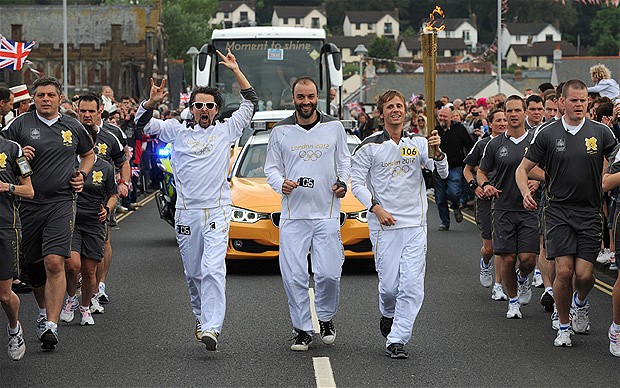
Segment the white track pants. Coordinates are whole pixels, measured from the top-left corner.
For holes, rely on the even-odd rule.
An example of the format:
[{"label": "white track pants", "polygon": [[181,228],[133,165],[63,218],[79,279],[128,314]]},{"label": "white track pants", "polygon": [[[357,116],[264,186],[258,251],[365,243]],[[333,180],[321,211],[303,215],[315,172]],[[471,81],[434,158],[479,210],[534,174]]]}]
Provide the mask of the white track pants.
[{"label": "white track pants", "polygon": [[407,344],[411,337],[414,323],[422,305],[424,296],[424,282],[426,261],[427,241],[426,227],[411,227],[382,231],[371,231],[370,235],[375,256],[375,263],[379,279],[379,309],[383,317],[394,318],[391,331],[386,342],[386,346],[395,343]]},{"label": "white track pants", "polygon": [[201,324],[203,330],[212,330],[220,334],[222,327],[226,309],[225,286],[225,280],[226,270],[225,261],[228,239],[228,234],[231,211],[230,205],[219,208],[190,210],[176,210],[176,233],[189,290],[191,306],[194,314]]},{"label": "white track pants", "polygon": [[318,319],[322,321],[330,321],[338,310],[340,289],[340,281],[344,256],[344,250],[341,239],[339,219],[296,220],[282,219],[280,223],[280,248],[279,261],[285,292],[287,296],[291,318],[294,329],[301,330],[310,333],[314,333],[310,312],[309,281],[307,254],[311,247],[311,258],[315,287],[315,306]]}]

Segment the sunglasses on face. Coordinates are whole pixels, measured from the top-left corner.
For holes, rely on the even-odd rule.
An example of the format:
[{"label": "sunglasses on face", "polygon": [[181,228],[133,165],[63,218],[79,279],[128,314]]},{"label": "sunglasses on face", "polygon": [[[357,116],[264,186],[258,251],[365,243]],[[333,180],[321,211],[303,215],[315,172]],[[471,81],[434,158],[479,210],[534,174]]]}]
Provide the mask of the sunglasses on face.
[{"label": "sunglasses on face", "polygon": [[195,108],[201,110],[205,107],[210,110],[210,109],[214,109],[218,105],[214,102],[194,102],[191,106]]}]

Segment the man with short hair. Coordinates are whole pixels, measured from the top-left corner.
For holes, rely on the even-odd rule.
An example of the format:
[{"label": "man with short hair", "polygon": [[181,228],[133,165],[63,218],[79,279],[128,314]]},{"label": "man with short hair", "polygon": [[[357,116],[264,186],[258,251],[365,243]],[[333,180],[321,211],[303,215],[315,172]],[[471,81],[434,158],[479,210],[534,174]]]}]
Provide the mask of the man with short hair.
[{"label": "man with short hair", "polygon": [[318,98],[318,86],[312,78],[302,76],[294,82],[292,88],[295,111],[293,115],[277,123],[270,134],[265,169],[266,180],[273,190],[282,195],[282,210],[280,220],[280,267],[286,295],[288,299],[290,316],[295,334],[295,341],[291,347],[292,351],[306,351],[311,343],[314,332],[311,316],[310,298],[308,292],[309,281],[307,255],[310,250],[315,287],[315,305],[320,327],[320,337],[327,346],[333,344],[337,335],[332,321],[339,307],[340,285],[344,251],[340,235],[340,198],[345,196],[350,173],[350,157],[344,127],[336,118],[323,114],[317,110]]},{"label": "man with short hair", "polygon": [[549,93],[545,93],[544,102],[544,113],[543,117],[545,122],[547,122],[551,120],[555,120],[558,114],[558,109],[557,102],[554,91]]},{"label": "man with short hair", "polygon": [[0,87],[0,130],[3,129],[6,124],[5,120],[5,116],[11,112],[13,106],[14,96],[12,92],[8,88],[4,87]]},{"label": "man with short hair", "polygon": [[[586,333],[590,327],[588,315],[588,294],[594,284],[594,265],[601,246],[602,222],[602,174],[604,159],[609,158],[616,144],[616,140],[609,127],[585,118],[588,98],[587,86],[581,80],[570,80],[563,85],[559,103],[566,110],[561,119],[555,121],[537,132],[516,173],[517,183],[522,194],[524,207],[533,211],[538,207],[528,187],[528,174],[538,163],[545,173],[536,177],[546,181],[547,204],[544,209],[545,235],[548,260],[555,260],[555,276],[553,292],[559,317],[559,328],[553,346],[572,346],[571,335],[571,326],[575,333]],[[576,292],[571,296],[573,278]],[[569,317],[572,311],[572,323]]]},{"label": "man with short hair", "polygon": [[544,106],[543,101],[541,97],[537,95],[530,95],[526,100],[526,111],[525,128],[528,132],[540,125],[543,121]]},{"label": "man with short hair", "polygon": [[[25,264],[24,270],[28,281],[34,288],[35,297],[39,306],[38,333],[44,350],[53,350],[58,342],[57,325],[66,288],[65,267],[65,260],[70,257],[72,226],[75,215],[75,193],[82,190],[85,176],[91,171],[95,158],[92,141],[83,126],[76,120],[59,113],[59,107],[62,100],[62,84],[54,77],[43,77],[36,80],[33,84],[34,101],[36,109],[21,115],[14,120],[6,131],[7,138],[17,142],[24,148],[24,153],[31,161],[33,173],[32,182],[35,192],[34,199],[23,199],[20,209],[23,231],[23,253]],[[78,170],[74,166],[76,154],[82,159]]]},{"label": "man with short hair", "polygon": [[[448,177],[448,165],[445,154],[439,149],[441,139],[435,129],[428,140],[423,137],[406,135],[403,130],[406,117],[406,108],[404,94],[390,89],[379,97],[378,106],[385,130],[366,138],[355,150],[352,162],[352,189],[355,196],[369,211],[368,222],[379,281],[379,308],[381,313],[380,324],[381,334],[386,337],[385,354],[393,359],[408,358],[408,352],[404,347],[411,338],[414,324],[423,302],[427,241],[426,214],[428,206],[422,169],[436,170],[440,178]],[[429,145],[436,148],[434,158],[429,157]]]},{"label": "man with short hair", "polygon": [[[534,269],[537,255],[539,251],[539,237],[538,219],[536,213],[528,211],[522,207],[523,200],[517,188],[514,174],[531,140],[533,133],[526,131],[524,126],[526,105],[521,97],[513,95],[506,100],[505,109],[508,125],[505,133],[492,139],[485,148],[477,176],[478,185],[484,190],[485,197],[493,198],[492,204],[493,246],[495,253],[501,256],[502,277],[509,299],[508,310],[505,316],[509,319],[522,319],[521,306],[528,304],[532,298],[531,285],[528,276]],[[538,181],[527,181],[528,189],[534,192],[538,187]],[[488,177],[491,171],[495,174],[491,182]],[[518,269],[515,275],[515,265],[518,258]]]},{"label": "man with short hair", "polygon": [[226,177],[230,161],[230,144],[241,136],[244,128],[249,126],[258,104],[258,96],[240,69],[236,59],[229,49],[226,56],[217,51],[221,59],[219,63],[230,70],[241,87],[242,104],[224,123],[215,121],[224,102],[217,88],[205,87],[195,87],[190,96],[190,111],[194,119],[184,124],[176,120],[163,121],[152,117],[153,111],[167,96],[164,79],[158,87],[152,79],[149,99],[141,103],[136,116],[137,129],[144,128],[145,134],[157,134],[163,142],[172,143],[172,160],[177,192],[175,224],[178,242],[189,290],[191,306],[196,320],[195,337],[204,344],[208,351],[217,351],[218,339],[222,329],[226,307],[225,284],[226,267],[225,262],[231,213],[231,192]]}]

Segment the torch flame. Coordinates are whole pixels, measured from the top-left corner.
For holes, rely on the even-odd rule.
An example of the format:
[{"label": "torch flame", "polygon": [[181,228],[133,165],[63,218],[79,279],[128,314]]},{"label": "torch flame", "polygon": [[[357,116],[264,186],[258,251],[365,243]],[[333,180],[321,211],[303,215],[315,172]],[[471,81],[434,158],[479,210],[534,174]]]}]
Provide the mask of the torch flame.
[{"label": "torch flame", "polygon": [[445,25],[442,23],[439,27],[435,27],[435,26],[439,21],[440,20],[435,20],[435,13],[443,19],[444,17],[444,13],[440,6],[435,6],[434,10],[429,14],[430,20],[426,24],[424,27],[424,32],[437,31],[441,31],[445,29]]}]

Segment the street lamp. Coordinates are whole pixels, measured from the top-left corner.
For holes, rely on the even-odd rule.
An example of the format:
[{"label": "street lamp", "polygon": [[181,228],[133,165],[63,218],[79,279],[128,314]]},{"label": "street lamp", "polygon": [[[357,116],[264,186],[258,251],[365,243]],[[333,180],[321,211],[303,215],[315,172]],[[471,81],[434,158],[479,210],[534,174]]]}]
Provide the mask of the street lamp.
[{"label": "street lamp", "polygon": [[200,53],[196,47],[192,46],[193,47],[190,47],[186,54],[191,56],[192,60],[192,90],[195,86],[195,60],[196,56]]},{"label": "street lamp", "polygon": [[360,57],[360,73],[359,71],[360,79],[360,104],[363,104],[363,88],[364,84],[363,71],[363,59],[364,57],[368,52],[367,48],[362,44],[358,44],[356,48],[354,50],[354,54]]}]

